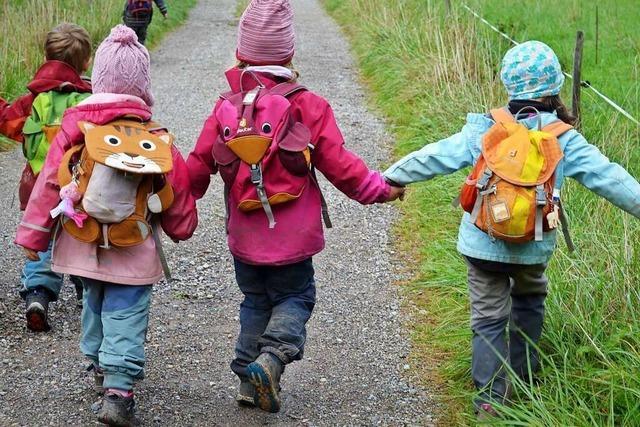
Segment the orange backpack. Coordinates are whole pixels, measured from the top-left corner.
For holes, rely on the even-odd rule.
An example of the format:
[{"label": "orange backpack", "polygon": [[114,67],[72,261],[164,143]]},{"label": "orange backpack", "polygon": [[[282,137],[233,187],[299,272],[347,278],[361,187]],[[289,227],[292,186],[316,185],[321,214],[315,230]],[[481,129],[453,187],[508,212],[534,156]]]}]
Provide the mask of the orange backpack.
[{"label": "orange backpack", "polygon": [[[567,232],[566,221],[562,213],[558,194],[554,195],[556,180],[556,169],[564,156],[557,138],[573,127],[559,120],[543,127],[538,113],[538,130],[530,130],[522,124],[506,109],[496,109],[491,111],[491,116],[496,122],[483,137],[481,155],[462,188],[460,196],[460,203],[464,210],[471,215],[471,222],[493,238],[513,243],[526,243],[532,241],[542,241],[544,232],[557,228],[559,222],[563,223],[563,231]],[[568,245],[572,246],[566,233]]]}]

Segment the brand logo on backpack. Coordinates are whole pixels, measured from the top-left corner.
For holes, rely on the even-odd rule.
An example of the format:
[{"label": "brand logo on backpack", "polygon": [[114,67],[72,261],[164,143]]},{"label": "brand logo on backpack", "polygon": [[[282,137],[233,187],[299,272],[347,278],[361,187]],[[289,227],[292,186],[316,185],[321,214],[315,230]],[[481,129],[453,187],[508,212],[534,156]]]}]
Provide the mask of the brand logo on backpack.
[{"label": "brand logo on backpack", "polygon": [[[285,82],[270,89],[261,85],[250,91],[223,95],[215,115],[221,131],[213,147],[213,156],[219,167],[226,189],[228,214],[233,214],[232,207],[245,214],[254,214],[254,211],[262,209],[268,220],[268,228],[275,228],[276,220],[273,207],[282,204],[294,201],[300,197],[308,184],[317,185],[311,162],[311,134],[308,128],[292,116],[290,103],[288,97],[305,89],[301,86]],[[323,203],[323,213],[327,212]]]},{"label": "brand logo on backpack", "polygon": [[[58,181],[65,192],[69,185],[75,185],[80,196],[73,199],[74,212],[87,217],[85,221],[71,221],[75,215],[67,215],[68,209],[59,210],[66,215],[62,219],[64,229],[77,240],[88,243],[102,243],[101,247],[108,249],[112,245],[118,247],[128,247],[142,244],[152,233],[148,220],[151,213],[159,213],[169,208],[173,201],[173,191],[163,175],[171,171],[173,166],[171,147],[174,137],[167,133],[155,135],[148,129],[157,129],[156,125],[137,122],[133,120],[119,120],[102,126],[86,122],[77,123],[85,136],[85,143],[74,147],[65,154],[58,172]],[[62,192],[63,202],[69,204]],[[81,157],[75,160],[78,153]]]}]

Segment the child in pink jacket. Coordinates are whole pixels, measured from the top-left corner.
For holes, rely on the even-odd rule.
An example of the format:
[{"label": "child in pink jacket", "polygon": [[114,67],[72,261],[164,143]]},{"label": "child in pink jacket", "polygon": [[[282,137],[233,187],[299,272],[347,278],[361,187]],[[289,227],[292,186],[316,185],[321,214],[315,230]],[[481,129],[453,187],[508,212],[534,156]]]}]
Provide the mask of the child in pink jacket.
[{"label": "child in pink jacket", "polygon": [[[148,51],[139,43],[133,30],[119,24],[97,50],[93,75],[94,95],[65,113],[60,132],[53,143],[17,233],[16,243],[24,248],[28,254],[46,249],[53,233],[54,237],[52,269],[58,273],[71,274],[81,277],[84,285],[84,298],[80,349],[92,362],[98,388],[105,391],[103,398],[92,407],[100,421],[113,425],[131,425],[134,421],[133,381],[144,377],[144,344],[148,323],[152,285],[163,277],[163,272],[153,237],[149,237],[141,244],[127,248],[113,247],[106,249],[95,243],[83,243],[72,236],[51,217],[50,212],[60,203],[58,172],[63,156],[71,147],[84,143],[84,136],[78,122],[88,122],[98,127],[127,116],[147,123],[152,117],[151,107],[153,103],[150,81],[150,63]],[[187,240],[198,226],[195,201],[190,192],[189,178],[185,163],[179,151],[172,145],[173,170],[165,176],[173,188],[175,198],[171,207],[160,215],[159,221],[162,228],[173,240]]]},{"label": "child in pink jacket", "polygon": [[[294,50],[293,13],[288,0],[253,0],[240,21],[237,55],[240,64],[225,73],[231,89],[216,105],[187,161],[194,196],[201,199],[209,186],[211,174],[220,172],[227,187],[228,229],[228,244],[234,258],[237,283],[245,296],[240,308],[241,329],[236,346],[236,356],[230,366],[241,380],[237,401],[245,405],[255,405],[266,411],[275,412],[280,410],[279,381],[286,364],[302,359],[306,335],[305,326],[311,315],[315,304],[315,287],[312,257],[324,248],[321,194],[312,174],[302,171],[298,178],[306,181],[298,197],[288,202],[256,209],[248,212],[241,209],[236,184],[228,178],[237,162],[232,162],[230,166],[221,160],[220,151],[226,152],[219,142],[237,132],[237,143],[252,137],[256,142],[265,141],[264,137],[256,136],[256,130],[272,136],[271,141],[276,141],[284,132],[272,122],[263,121],[251,125],[251,109],[261,110],[257,114],[274,116],[273,111],[266,111],[267,90],[283,92],[290,104],[291,121],[298,122],[289,135],[288,146],[303,141],[302,149],[306,147],[305,134],[311,146],[311,164],[335,186],[349,197],[363,204],[382,203],[399,197],[403,190],[389,185],[378,172],[371,171],[361,159],[344,147],[344,141],[329,104],[315,93],[286,83],[296,81],[297,74],[290,69]],[[267,177],[281,166],[271,162],[271,170],[258,171],[267,161],[262,159],[260,167],[254,167],[255,183],[260,181],[258,175],[264,173],[264,180],[278,181],[273,186],[282,185],[288,179],[286,174]],[[235,124],[221,123],[221,117],[237,118],[231,100],[248,115]],[[280,97],[278,105],[286,105]]]}]

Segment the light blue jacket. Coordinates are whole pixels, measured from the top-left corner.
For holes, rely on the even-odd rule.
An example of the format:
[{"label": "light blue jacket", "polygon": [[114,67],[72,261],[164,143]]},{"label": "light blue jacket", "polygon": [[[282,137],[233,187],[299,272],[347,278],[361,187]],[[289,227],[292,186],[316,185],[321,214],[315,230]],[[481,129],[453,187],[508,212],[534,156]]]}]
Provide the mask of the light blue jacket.
[{"label": "light blue jacket", "polygon": [[[565,156],[557,171],[559,178],[557,187],[561,187],[564,176],[574,178],[581,184],[625,211],[640,219],[640,184],[620,165],[613,163],[594,146],[588,143],[579,132],[572,130],[562,136],[559,141]],[[450,174],[465,167],[474,165],[481,152],[482,137],[494,123],[488,116],[480,114],[468,114],[466,123],[461,132],[443,140],[426,146],[406,156],[397,162],[384,173],[385,177],[401,185],[428,180],[440,175]],[[458,250],[461,254],[478,259],[514,264],[534,265],[548,262],[552,255],[556,245],[556,230],[545,234],[543,241],[520,244],[509,243],[499,240],[494,240],[470,222],[470,215],[465,213],[459,230],[458,243]],[[543,126],[557,120],[556,114],[542,113]],[[528,128],[534,128],[537,124],[537,117],[521,120]]]}]

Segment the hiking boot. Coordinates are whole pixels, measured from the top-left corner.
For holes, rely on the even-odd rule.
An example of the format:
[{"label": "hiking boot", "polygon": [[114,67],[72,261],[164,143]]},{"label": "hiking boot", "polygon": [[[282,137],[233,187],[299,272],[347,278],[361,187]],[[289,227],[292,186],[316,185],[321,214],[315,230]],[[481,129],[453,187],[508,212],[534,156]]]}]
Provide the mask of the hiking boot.
[{"label": "hiking boot", "polygon": [[280,411],[281,403],[279,395],[279,383],[283,368],[283,363],[273,354],[266,352],[260,354],[256,361],[248,365],[247,370],[250,383],[255,387],[254,400],[254,404],[261,409],[268,412],[275,413]]},{"label": "hiking boot", "polygon": [[497,412],[490,403],[482,403],[478,409],[477,414],[477,422],[487,422],[495,419],[499,416]]},{"label": "hiking boot", "polygon": [[48,310],[50,299],[49,292],[42,288],[37,288],[26,295],[25,299],[26,307],[26,317],[28,329],[35,332],[41,332],[50,330],[50,327],[48,323]]},{"label": "hiking boot", "polygon": [[255,391],[255,387],[250,383],[248,379],[242,379],[236,397],[236,401],[240,406],[253,407],[255,406],[254,399]]},{"label": "hiking boot", "polygon": [[131,427],[139,424],[135,416],[135,401],[132,393],[128,398],[117,393],[107,392],[102,400],[93,404],[92,409],[96,414],[99,421],[110,426],[121,427]]},{"label": "hiking boot", "polygon": [[83,284],[80,278],[76,276],[70,276],[70,281],[74,284],[75,288],[76,298],[76,304],[78,308],[82,308],[83,306]]}]

